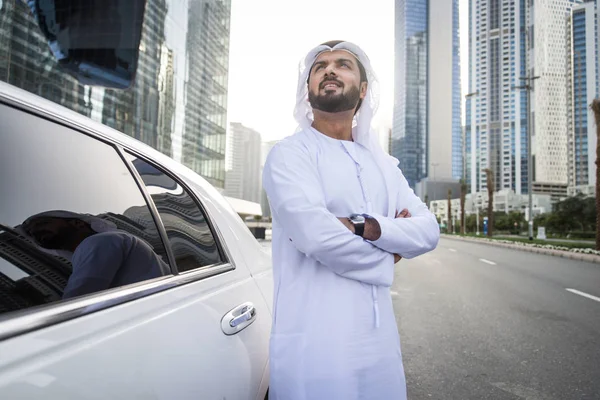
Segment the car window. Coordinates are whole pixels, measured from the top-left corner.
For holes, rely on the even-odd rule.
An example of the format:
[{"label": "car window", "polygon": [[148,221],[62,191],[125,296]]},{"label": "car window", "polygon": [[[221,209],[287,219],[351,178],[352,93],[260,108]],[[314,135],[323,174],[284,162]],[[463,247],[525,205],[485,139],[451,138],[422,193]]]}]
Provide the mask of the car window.
[{"label": "car window", "polygon": [[0,243],[0,312],[14,311],[164,276],[171,273],[168,259],[156,225],[138,185],[116,149],[100,141],[63,126],[5,106],[0,105]]},{"label": "car window", "polygon": [[147,162],[135,156],[128,154],[127,156],[136,168],[156,206],[167,234],[176,262],[178,271],[182,272],[222,262],[217,244],[206,217],[193,198],[178,182]]}]

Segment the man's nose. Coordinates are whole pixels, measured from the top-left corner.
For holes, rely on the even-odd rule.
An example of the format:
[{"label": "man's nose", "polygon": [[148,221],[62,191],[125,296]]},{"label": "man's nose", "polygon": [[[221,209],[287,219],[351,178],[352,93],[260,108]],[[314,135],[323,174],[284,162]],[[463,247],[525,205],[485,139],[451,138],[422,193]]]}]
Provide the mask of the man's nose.
[{"label": "man's nose", "polygon": [[334,75],[336,74],[335,69],[335,65],[332,63],[331,63],[327,65],[325,69],[325,74],[328,75]]},{"label": "man's nose", "polygon": [[325,79],[328,79],[337,78],[335,71],[334,70],[328,71],[330,70],[326,71],[325,72]]}]

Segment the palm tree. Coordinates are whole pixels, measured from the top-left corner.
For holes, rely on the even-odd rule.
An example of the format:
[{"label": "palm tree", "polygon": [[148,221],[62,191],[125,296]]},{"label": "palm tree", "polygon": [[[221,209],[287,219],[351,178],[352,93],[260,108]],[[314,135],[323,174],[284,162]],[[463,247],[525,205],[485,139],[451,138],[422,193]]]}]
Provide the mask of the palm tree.
[{"label": "palm tree", "polygon": [[451,206],[452,190],[450,189],[448,189],[448,212],[447,216],[448,220],[447,227],[447,233],[452,233],[452,210]]},{"label": "palm tree", "polygon": [[594,99],[590,107],[594,113],[596,125],[597,142],[596,153],[596,188],[595,192],[596,210],[596,250],[600,250],[600,157],[600,99]]},{"label": "palm tree", "polygon": [[464,235],[465,233],[466,218],[465,217],[465,204],[467,188],[467,185],[463,178],[462,180],[461,178],[460,185],[461,190],[460,201],[461,216],[460,223],[460,233]]},{"label": "palm tree", "polygon": [[483,170],[486,174],[486,180],[488,195],[488,231],[487,235],[491,238],[493,233],[494,224],[493,217],[493,202],[494,186],[494,182],[493,173],[491,169],[487,168]]}]

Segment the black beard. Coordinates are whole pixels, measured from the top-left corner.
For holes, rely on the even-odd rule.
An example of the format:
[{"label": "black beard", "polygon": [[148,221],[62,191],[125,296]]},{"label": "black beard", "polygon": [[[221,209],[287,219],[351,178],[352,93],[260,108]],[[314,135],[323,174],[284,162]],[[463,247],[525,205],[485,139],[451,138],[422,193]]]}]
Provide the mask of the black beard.
[{"label": "black beard", "polygon": [[333,113],[343,112],[353,110],[357,107],[360,97],[359,89],[355,86],[351,87],[347,93],[318,95],[309,91],[308,96],[309,102],[313,109],[319,110],[324,112]]}]

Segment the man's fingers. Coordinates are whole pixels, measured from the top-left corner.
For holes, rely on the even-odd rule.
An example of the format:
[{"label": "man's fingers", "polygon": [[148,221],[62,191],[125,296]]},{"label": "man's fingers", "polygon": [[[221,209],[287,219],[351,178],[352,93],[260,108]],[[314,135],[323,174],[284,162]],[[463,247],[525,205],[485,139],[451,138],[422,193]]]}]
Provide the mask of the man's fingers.
[{"label": "man's fingers", "polygon": [[411,216],[408,210],[409,209],[404,209],[400,212],[396,212],[396,217],[394,218],[407,218]]}]

